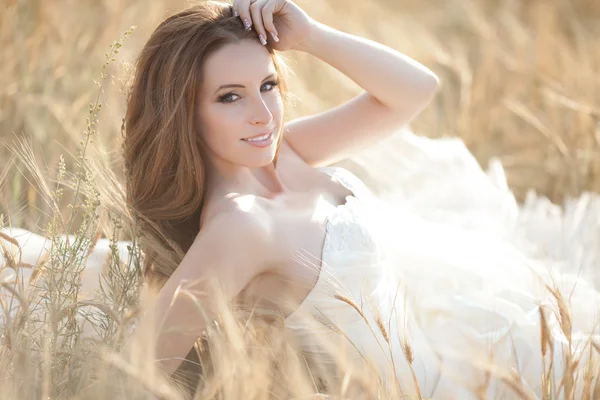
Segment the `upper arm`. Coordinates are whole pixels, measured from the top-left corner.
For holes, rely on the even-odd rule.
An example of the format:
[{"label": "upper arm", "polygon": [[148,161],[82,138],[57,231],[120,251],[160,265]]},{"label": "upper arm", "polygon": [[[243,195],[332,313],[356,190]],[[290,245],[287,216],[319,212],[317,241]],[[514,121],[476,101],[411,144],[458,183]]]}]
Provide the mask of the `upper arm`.
[{"label": "upper arm", "polygon": [[161,289],[156,300],[154,311],[155,325],[159,334],[156,357],[163,360],[162,365],[170,372],[176,369],[210,321],[220,310],[216,306],[226,304],[244,289],[254,277],[262,272],[268,263],[270,236],[270,228],[267,220],[261,220],[253,214],[237,211],[221,213],[207,223],[198,235],[180,264]]},{"label": "upper arm", "polygon": [[252,278],[263,271],[268,260],[268,254],[267,250],[271,239],[271,228],[267,218],[263,218],[251,213],[236,209],[222,212],[209,221],[198,234],[189,250],[173,275],[174,279],[173,284],[178,284],[184,281],[204,281],[211,278],[220,284],[234,295],[241,291]]},{"label": "upper arm", "polygon": [[327,111],[314,115],[293,120],[286,124],[284,134],[289,145],[305,162],[314,167],[328,165],[347,158],[395,132],[407,124],[422,111],[431,100],[436,91],[424,91],[423,98],[415,99],[407,99],[403,107],[391,108],[385,105],[368,93],[362,94],[339,106]]}]

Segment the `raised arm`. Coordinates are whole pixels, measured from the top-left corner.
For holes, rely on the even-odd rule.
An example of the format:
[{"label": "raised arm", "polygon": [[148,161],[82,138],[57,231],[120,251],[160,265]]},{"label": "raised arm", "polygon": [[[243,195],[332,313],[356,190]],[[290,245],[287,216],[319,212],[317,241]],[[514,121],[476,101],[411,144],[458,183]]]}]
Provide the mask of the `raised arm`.
[{"label": "raised arm", "polygon": [[365,92],[343,104],[315,115],[300,118],[287,124],[285,134],[290,146],[309,164],[315,166],[327,165],[349,157],[380,140],[390,136],[417,116],[431,101],[438,90],[439,80],[433,72],[415,60],[396,50],[371,40],[340,31],[320,23],[315,22],[306,40],[297,45],[297,50],[303,51],[315,56],[339,70],[365,90]]},{"label": "raised arm", "polygon": [[252,24],[260,37],[268,38],[273,48],[280,51],[297,50],[311,54],[337,69],[351,79],[364,90],[362,94],[332,109],[313,115],[297,119],[286,124],[284,134],[286,141],[293,150],[310,165],[316,167],[330,164],[349,157],[380,140],[390,136],[417,116],[432,100],[439,88],[439,79],[434,73],[422,64],[397,50],[371,40],[340,31],[312,19],[300,7],[290,0],[235,0],[233,7],[242,20]]},{"label": "raised arm", "polygon": [[146,331],[155,332],[155,357],[163,371],[169,375],[177,369],[207,325],[216,316],[216,299],[229,301],[239,294],[254,277],[263,272],[268,266],[273,246],[269,246],[272,235],[268,219],[246,212],[237,210],[217,215],[200,232],[178,267],[159,292],[137,326],[134,338],[141,339]]}]

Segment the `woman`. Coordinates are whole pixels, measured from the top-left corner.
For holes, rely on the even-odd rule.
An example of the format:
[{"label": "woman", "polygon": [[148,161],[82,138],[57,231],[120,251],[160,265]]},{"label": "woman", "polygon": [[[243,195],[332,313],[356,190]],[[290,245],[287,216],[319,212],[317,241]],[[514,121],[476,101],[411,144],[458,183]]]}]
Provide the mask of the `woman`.
[{"label": "woman", "polygon": [[[531,266],[512,245],[485,229],[475,231],[451,222],[440,224],[413,212],[409,202],[383,203],[360,179],[347,170],[327,166],[351,156],[397,132],[427,106],[438,89],[439,79],[423,65],[383,45],[335,30],[312,19],[291,0],[236,0],[232,6],[211,1],[178,13],[159,25],[141,52],[129,100],[124,144],[130,206],[144,223],[142,230],[146,253],[146,276],[158,290],[152,309],[158,335],[156,355],[167,374],[176,370],[216,311],[210,300],[221,294],[244,306],[276,308],[309,351],[321,349],[314,339],[314,326],[307,326],[300,315],[314,313],[346,330],[358,353],[374,359],[383,376],[391,358],[394,373],[408,392],[437,397],[442,395],[465,396],[472,391],[454,379],[453,371],[464,363],[463,341],[491,344],[510,369],[512,352],[500,347],[512,345],[530,357],[539,343],[536,307],[552,298],[536,278],[546,272],[536,265]],[[366,93],[332,110],[284,124],[285,78],[282,64],[275,51],[300,50],[320,58],[353,79]],[[387,321],[393,318],[404,321],[390,326],[388,336],[403,338],[384,355],[379,342],[387,338],[374,336],[364,320]],[[539,362],[523,366],[525,386],[539,392]],[[206,307],[207,318],[197,318],[196,304],[184,291],[197,295]],[[597,302],[595,290],[584,291],[590,311]],[[484,376],[487,371],[473,367],[461,375]],[[356,312],[365,296],[376,306]],[[490,385],[490,393],[505,393],[500,383]],[[408,341],[416,354],[414,361],[405,355]],[[445,339],[455,351],[443,352]],[[519,339],[507,344],[508,335]]]}]

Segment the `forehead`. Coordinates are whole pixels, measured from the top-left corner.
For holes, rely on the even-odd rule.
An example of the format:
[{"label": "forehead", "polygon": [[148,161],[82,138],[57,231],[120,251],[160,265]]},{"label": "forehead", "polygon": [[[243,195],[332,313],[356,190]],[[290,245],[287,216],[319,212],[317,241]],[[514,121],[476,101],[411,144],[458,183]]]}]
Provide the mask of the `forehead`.
[{"label": "forehead", "polygon": [[262,81],[266,75],[276,72],[271,55],[266,48],[257,41],[244,40],[237,43],[233,43],[227,44],[213,53],[206,59],[203,70],[204,86],[207,88],[215,88],[223,84],[236,83],[244,84],[246,82]]}]

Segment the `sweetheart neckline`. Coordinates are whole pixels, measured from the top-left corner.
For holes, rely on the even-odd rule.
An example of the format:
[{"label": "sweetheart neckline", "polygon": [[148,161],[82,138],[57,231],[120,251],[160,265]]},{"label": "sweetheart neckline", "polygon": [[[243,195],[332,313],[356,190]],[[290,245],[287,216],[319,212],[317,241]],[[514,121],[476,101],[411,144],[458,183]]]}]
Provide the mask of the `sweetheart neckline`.
[{"label": "sweetheart neckline", "polygon": [[[321,283],[324,278],[323,267],[324,269],[323,257],[327,244],[331,219],[331,217],[341,209],[348,206],[349,202],[349,198],[356,198],[356,193],[342,182],[334,176],[324,172],[339,184],[351,192],[351,194],[345,196],[343,203],[335,206],[332,210],[325,218],[324,226],[325,234],[323,245],[321,249],[319,268],[317,275],[317,279],[306,295],[292,312],[285,317],[286,320],[296,315],[306,304],[314,291]],[[323,167],[322,170],[327,167]],[[332,168],[336,167],[328,167]]]},{"label": "sweetheart neckline", "polygon": [[353,195],[346,195],[344,203],[337,205],[325,218],[324,226],[325,232],[325,236],[322,248],[321,247],[319,267],[316,280],[306,295],[299,303],[295,309],[285,317],[286,320],[296,315],[298,311],[304,307],[313,292],[321,283],[324,277],[323,269],[326,267],[323,261],[323,257],[327,244],[328,237],[329,233],[330,223],[331,222],[330,218],[333,214],[337,212],[342,208],[348,205],[348,198],[356,196]]}]

